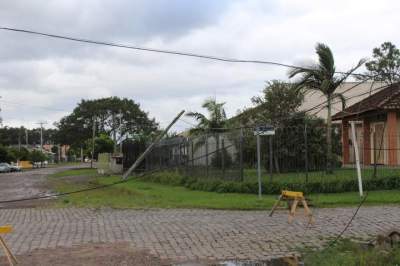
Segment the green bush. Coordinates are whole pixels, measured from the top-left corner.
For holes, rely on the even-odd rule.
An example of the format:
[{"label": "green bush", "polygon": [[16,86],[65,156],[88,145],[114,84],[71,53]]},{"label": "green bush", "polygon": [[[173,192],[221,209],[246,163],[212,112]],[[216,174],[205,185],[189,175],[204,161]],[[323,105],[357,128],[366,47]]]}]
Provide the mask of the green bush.
[{"label": "green bush", "polygon": [[[227,181],[216,179],[204,179],[185,176],[176,171],[165,171],[142,177],[143,180],[169,185],[178,186],[183,186],[193,190],[197,190],[224,193],[247,193],[258,194],[258,185],[257,181],[247,181],[243,182],[235,181]],[[267,182],[262,183],[262,190],[264,194],[279,194],[283,190],[302,191],[306,193],[336,193],[358,191],[358,185],[357,180],[345,180],[332,180],[328,181],[303,183],[299,182],[279,182],[275,181],[271,183]],[[367,179],[363,181],[365,191],[400,189],[400,176],[392,176],[390,177],[384,177],[373,179]]]}]

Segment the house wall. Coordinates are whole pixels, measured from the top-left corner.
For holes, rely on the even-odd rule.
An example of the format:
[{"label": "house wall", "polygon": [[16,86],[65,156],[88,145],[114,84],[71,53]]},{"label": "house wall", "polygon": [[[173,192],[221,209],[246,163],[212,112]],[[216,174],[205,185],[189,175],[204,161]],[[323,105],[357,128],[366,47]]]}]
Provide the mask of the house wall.
[{"label": "house wall", "polygon": [[[370,123],[370,145],[369,150],[370,148],[371,163],[374,164],[376,159],[377,163],[381,163],[380,157],[379,159],[378,156],[382,156],[383,162],[383,164],[387,165],[388,163],[388,137],[387,122],[385,121],[375,121]],[[382,125],[384,129],[382,144],[382,150],[378,151],[379,146],[375,146],[375,139],[377,139],[379,144],[379,137],[377,137],[376,127],[379,125]]]},{"label": "house wall", "polygon": [[[205,166],[207,163],[207,158],[205,157],[206,151],[206,147],[204,139],[195,138],[193,141],[193,145],[194,149],[192,154],[192,148],[190,144],[188,150],[189,159],[195,158],[196,160],[193,161],[193,165],[198,166]],[[231,155],[232,161],[235,161],[237,156],[237,150],[232,140],[225,136],[219,134],[219,140],[220,150],[222,147],[222,139],[224,139],[224,147],[230,147],[225,150]],[[217,149],[217,144],[215,138],[210,136],[208,139],[208,153],[214,153]],[[211,154],[208,158],[208,164],[211,165],[211,161],[215,154]]]}]

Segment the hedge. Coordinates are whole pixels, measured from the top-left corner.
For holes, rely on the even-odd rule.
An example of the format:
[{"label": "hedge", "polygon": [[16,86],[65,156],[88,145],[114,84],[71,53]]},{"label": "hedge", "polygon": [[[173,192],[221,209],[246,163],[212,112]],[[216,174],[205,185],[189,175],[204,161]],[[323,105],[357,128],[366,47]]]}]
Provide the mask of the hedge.
[{"label": "hedge", "polygon": [[[146,176],[140,178],[143,180],[169,185],[178,186],[183,186],[190,189],[195,190],[223,193],[247,193],[258,194],[258,183],[255,181],[247,181],[243,182],[233,181],[227,181],[216,179],[204,179],[191,177],[182,175],[177,172],[161,172]],[[358,191],[358,185],[357,180],[333,180],[335,181],[319,182],[310,182],[306,183],[302,182],[266,182],[262,183],[262,188],[263,194],[278,194],[284,189],[296,191],[302,191],[306,193],[334,193]],[[400,176],[392,176],[390,177],[384,177],[373,179],[367,179],[363,181],[363,186],[365,191],[380,190],[400,189]]]}]

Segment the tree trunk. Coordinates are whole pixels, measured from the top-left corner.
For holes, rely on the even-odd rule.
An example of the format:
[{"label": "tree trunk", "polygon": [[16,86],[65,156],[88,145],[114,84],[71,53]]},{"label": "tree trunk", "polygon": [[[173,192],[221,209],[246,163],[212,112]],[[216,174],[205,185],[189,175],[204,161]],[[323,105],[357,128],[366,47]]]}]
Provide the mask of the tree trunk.
[{"label": "tree trunk", "polygon": [[326,137],[327,149],[327,168],[326,170],[328,174],[329,174],[333,173],[332,164],[332,122],[331,118],[332,100],[330,95],[328,95],[327,100],[327,107],[328,111],[327,118],[327,133]]}]

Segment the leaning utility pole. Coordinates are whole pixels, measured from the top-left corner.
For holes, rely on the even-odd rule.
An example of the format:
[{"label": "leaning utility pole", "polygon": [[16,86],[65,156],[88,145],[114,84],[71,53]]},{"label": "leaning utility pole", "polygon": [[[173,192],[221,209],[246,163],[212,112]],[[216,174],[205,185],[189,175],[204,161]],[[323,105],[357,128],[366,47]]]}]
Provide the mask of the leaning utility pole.
[{"label": "leaning utility pole", "polygon": [[123,174],[122,179],[125,180],[131,174],[133,170],[135,170],[145,158],[147,155],[153,148],[162,138],[169,130],[178,120],[184,113],[186,111],[182,110],[167,127],[167,128],[158,135],[154,141],[139,157],[129,169]]},{"label": "leaning utility pole", "polygon": [[43,152],[43,125],[48,123],[45,121],[39,121],[41,122],[36,123],[40,125],[40,151]]}]

